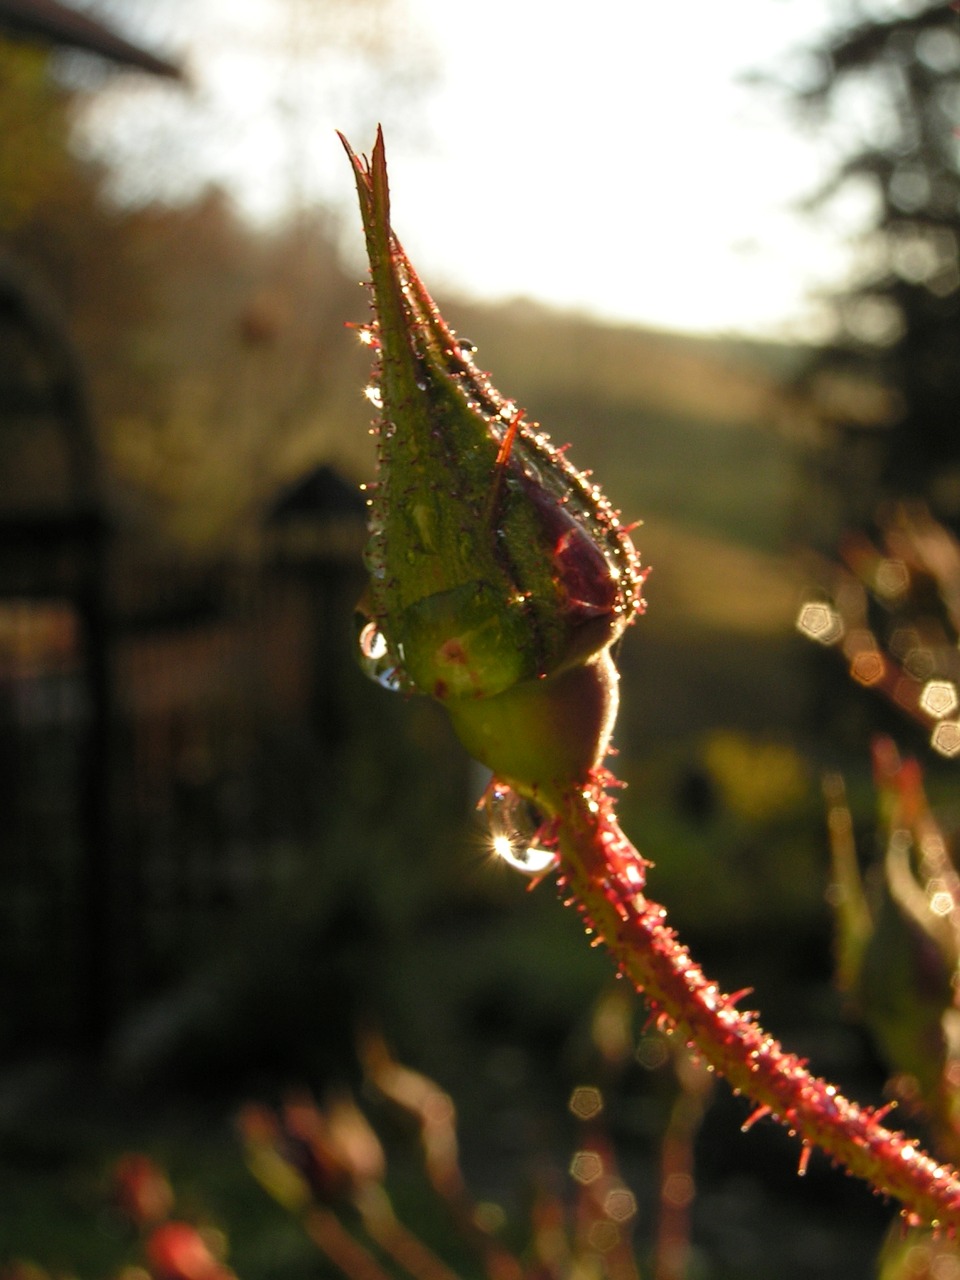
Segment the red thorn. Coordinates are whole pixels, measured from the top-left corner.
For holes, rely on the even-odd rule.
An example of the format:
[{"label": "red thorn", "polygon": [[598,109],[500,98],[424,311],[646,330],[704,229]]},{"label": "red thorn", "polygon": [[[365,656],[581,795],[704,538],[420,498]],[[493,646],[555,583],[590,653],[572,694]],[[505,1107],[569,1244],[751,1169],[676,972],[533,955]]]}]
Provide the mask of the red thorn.
[{"label": "red thorn", "polygon": [[747,1118],[741,1126],[741,1131],[745,1133],[758,1121],[764,1118],[768,1115],[772,1114],[771,1108],[766,1105],[761,1105],[756,1108]]},{"label": "red thorn", "polygon": [[518,428],[525,415],[525,410],[518,410],[510,422],[502,441],[498,452],[495,465],[499,470],[507,464]]}]

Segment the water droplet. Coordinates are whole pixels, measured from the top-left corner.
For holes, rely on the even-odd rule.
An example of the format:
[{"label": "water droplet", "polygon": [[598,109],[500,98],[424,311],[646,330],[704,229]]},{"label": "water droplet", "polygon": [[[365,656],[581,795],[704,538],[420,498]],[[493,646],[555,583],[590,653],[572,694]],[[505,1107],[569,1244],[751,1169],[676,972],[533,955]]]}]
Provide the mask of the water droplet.
[{"label": "water droplet", "polygon": [[381,424],[380,431],[382,436],[388,439],[394,437],[396,430],[396,424],[392,421],[386,420]]},{"label": "water droplet", "polygon": [[540,876],[553,869],[558,864],[558,857],[549,840],[545,838],[543,821],[531,804],[508,788],[495,783],[487,793],[484,803],[489,822],[491,850],[496,857],[521,873],[530,876]]},{"label": "water droplet", "polygon": [[375,622],[369,621],[360,632],[359,642],[362,655],[366,660],[377,661],[385,656],[388,651],[387,639],[380,630]]},{"label": "water droplet", "polygon": [[390,665],[378,673],[375,678],[380,685],[389,692],[400,692],[409,688],[409,683],[399,667]]},{"label": "water droplet", "polygon": [[365,674],[389,691],[396,692],[408,687],[408,682],[400,665],[390,650],[386,638],[376,622],[371,620],[364,625],[359,634],[360,662]]},{"label": "water droplet", "polygon": [[369,384],[364,390],[363,394],[375,407],[382,408],[382,397],[379,387],[374,384]]}]

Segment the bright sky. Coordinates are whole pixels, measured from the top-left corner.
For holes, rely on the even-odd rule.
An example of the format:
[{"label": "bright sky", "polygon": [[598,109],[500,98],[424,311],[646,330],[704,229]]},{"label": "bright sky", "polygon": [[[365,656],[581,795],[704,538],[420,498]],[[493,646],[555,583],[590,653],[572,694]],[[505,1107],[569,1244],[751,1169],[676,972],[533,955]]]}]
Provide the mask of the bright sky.
[{"label": "bright sky", "polygon": [[[342,127],[358,151],[369,151],[377,118],[386,132],[395,227],[429,287],[438,292],[455,288],[483,298],[527,296],[606,318],[678,329],[809,336],[821,311],[808,300],[812,290],[839,282],[847,259],[842,236],[863,211],[849,205],[815,226],[790,209],[825,171],[826,151],[790,125],[773,92],[744,86],[737,78],[750,69],[803,73],[795,52],[827,26],[831,0],[689,0],[683,4],[635,0],[597,0],[565,7],[552,0],[489,0],[468,6],[445,0],[407,0],[404,27],[430,49],[436,73],[412,104],[367,84],[361,96],[330,60],[316,65],[290,54],[309,0],[179,0],[167,0],[167,12],[189,23],[165,32],[167,48],[194,44],[188,56],[198,88],[191,97],[152,86],[142,94],[162,102],[151,111],[103,113],[97,127],[145,155],[169,153],[171,129],[192,152],[191,163],[230,185],[248,208],[263,216],[276,210],[291,193],[352,202],[350,175],[333,130]],[[200,116],[220,122],[211,135],[196,122]],[[360,264],[359,222],[349,244]]]},{"label": "bright sky", "polygon": [[811,227],[790,211],[791,203],[814,186],[823,154],[788,126],[774,95],[738,83],[738,75],[752,68],[768,69],[813,34],[824,7],[815,0],[739,0],[731,6],[704,0],[676,4],[639,0],[595,0],[568,8],[540,0],[490,0],[469,8],[437,0],[414,0],[425,27],[442,40],[444,78],[431,117],[444,123],[432,155],[395,157],[392,167],[395,222],[421,272],[488,297],[524,294],[609,317],[694,330],[765,330],[798,326],[810,313],[804,297],[809,286],[835,278],[843,261],[831,233]]}]

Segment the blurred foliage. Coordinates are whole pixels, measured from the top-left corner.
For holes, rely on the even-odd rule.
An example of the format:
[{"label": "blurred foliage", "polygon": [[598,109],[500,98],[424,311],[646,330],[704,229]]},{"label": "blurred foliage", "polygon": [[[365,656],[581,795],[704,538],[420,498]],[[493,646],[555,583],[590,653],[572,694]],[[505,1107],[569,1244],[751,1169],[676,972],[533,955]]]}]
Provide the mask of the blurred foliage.
[{"label": "blurred foliage", "polygon": [[322,457],[357,475],[368,467],[364,413],[359,393],[365,363],[343,327],[344,318],[366,310],[355,280],[343,272],[335,245],[336,228],[321,210],[299,215],[271,231],[256,232],[241,221],[224,195],[212,188],[184,206],[123,207],[109,200],[107,170],[76,158],[69,146],[75,102],[49,75],[48,56],[3,43],[0,47],[0,117],[6,136],[0,168],[0,231],[3,247],[36,273],[62,309],[87,374],[112,506],[131,534],[208,554],[236,543],[241,522],[257,515],[282,484]]},{"label": "blurred foliage", "polygon": [[[835,915],[836,982],[851,1010],[870,1034],[889,1076],[885,1090],[908,1124],[918,1127],[936,1157],[955,1164],[960,1146],[960,1042],[958,1012],[960,957],[960,880],[956,868],[956,781],[948,773],[930,771],[931,784],[943,787],[939,814],[930,803],[922,764],[902,756],[892,737],[876,735],[871,746],[877,815],[868,823],[854,818],[842,775],[830,771],[823,780],[833,870],[827,896]],[[922,727],[931,756],[955,760],[960,752],[956,656],[960,578],[960,541],[924,507],[914,502],[888,511],[875,540],[860,532],[847,534],[840,546],[840,564],[820,563],[820,576],[828,599],[811,600],[799,611],[798,630],[844,658],[851,683],[894,710],[901,722]],[[918,1280],[960,1276],[958,1242],[931,1232],[890,1230],[878,1262],[881,1280]]]},{"label": "blurred foliage", "polygon": [[0,135],[5,141],[0,156],[0,234],[8,234],[25,225],[47,201],[56,198],[57,190],[67,181],[72,163],[65,148],[67,102],[64,94],[56,89],[47,73],[47,58],[38,51],[0,39]]},{"label": "blurred foliage", "polygon": [[762,823],[797,808],[809,792],[808,768],[796,750],[783,743],[753,743],[741,735],[718,732],[711,736],[704,748],[704,761],[707,769],[719,787],[724,801],[733,813],[747,822]]},{"label": "blurred foliage", "polygon": [[[108,195],[123,206],[186,205],[201,197],[205,186],[222,178],[229,188],[237,182],[237,156],[250,156],[246,200],[264,220],[336,202],[340,169],[334,129],[359,137],[371,137],[379,121],[389,121],[391,134],[415,144],[424,136],[423,115],[437,75],[437,53],[414,5],[402,0],[271,0],[235,11],[174,0],[93,0],[98,15],[144,43],[174,50],[187,71],[186,91],[145,76],[102,76],[74,55],[61,69],[67,82],[84,90],[76,102],[74,135],[78,151],[108,166]],[[325,139],[336,168],[333,175],[321,159]]]}]

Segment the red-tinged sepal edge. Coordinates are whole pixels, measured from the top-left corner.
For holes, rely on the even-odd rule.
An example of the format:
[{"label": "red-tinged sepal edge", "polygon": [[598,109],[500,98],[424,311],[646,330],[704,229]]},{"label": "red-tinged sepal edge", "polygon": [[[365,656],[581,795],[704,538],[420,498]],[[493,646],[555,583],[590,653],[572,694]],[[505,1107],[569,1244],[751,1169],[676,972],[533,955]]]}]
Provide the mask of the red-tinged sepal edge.
[{"label": "red-tinged sepal edge", "polygon": [[646,895],[647,863],[619,828],[605,768],[617,706],[617,674],[609,649],[641,609],[644,574],[627,529],[599,490],[492,384],[444,321],[392,231],[383,137],[380,131],[369,162],[343,142],[354,170],[370,263],[376,319],[364,332],[378,357],[372,400],[380,403],[378,475],[371,502],[367,638],[388,665],[391,685],[429,694],[447,706],[462,743],[491,770],[503,790],[532,801],[559,861],[557,880],[567,905],[577,906],[595,940],[605,943],[621,972],[643,993],[657,1026],[678,1037],[752,1104],[745,1127],[767,1115],[800,1139],[802,1173],[814,1147],[903,1206],[904,1221],[956,1235],[960,1229],[960,1177],[921,1150],[912,1138],[884,1126],[885,1111],[851,1103],[763,1030],[755,1018],[709,980],[667,923],[666,912]]}]

